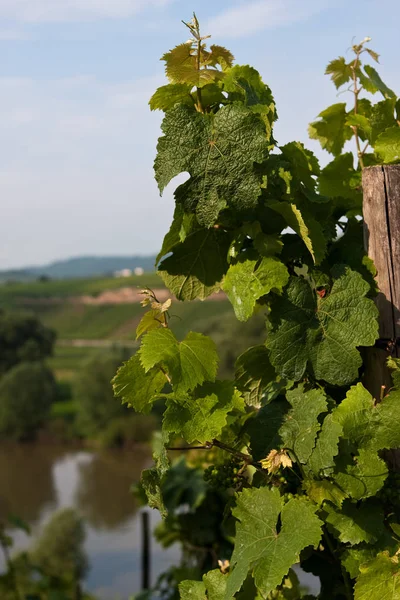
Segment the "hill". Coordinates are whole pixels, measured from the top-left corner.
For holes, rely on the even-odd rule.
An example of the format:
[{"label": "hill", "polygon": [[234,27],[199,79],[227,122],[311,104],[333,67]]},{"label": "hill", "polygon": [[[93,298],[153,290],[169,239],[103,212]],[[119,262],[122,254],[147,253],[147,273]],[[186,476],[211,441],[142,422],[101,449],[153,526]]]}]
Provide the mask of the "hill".
[{"label": "hill", "polygon": [[99,277],[112,274],[116,271],[127,269],[133,270],[139,267],[143,268],[145,272],[154,271],[155,255],[145,256],[134,255],[132,256],[81,256],[53,262],[47,265],[35,267],[27,267],[19,269],[0,271],[0,281],[14,280],[19,281],[27,281],[36,279],[42,277],[54,278],[58,279],[88,277]]}]

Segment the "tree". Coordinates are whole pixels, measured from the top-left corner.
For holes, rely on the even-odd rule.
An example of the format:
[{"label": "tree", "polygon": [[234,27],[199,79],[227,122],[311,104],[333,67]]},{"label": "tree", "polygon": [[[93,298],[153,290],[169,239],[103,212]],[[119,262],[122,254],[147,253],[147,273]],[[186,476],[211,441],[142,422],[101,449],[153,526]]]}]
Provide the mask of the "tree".
[{"label": "tree", "polygon": [[82,427],[88,434],[95,434],[106,428],[113,419],[122,415],[126,412],[126,409],[115,402],[112,388],[110,381],[116,370],[127,356],[126,351],[117,349],[112,351],[102,352],[96,355],[89,360],[82,369],[77,377],[74,393],[79,402],[79,409],[78,417]]},{"label": "tree", "polygon": [[52,355],[56,335],[54,331],[44,326],[36,317],[28,315],[21,315],[9,313],[0,310],[0,376],[13,367],[21,362],[43,360]]},{"label": "tree", "polygon": [[56,384],[51,371],[40,362],[23,362],[7,372],[0,381],[0,434],[19,440],[31,438],[45,421],[57,393]]},{"label": "tree", "polygon": [[48,576],[56,578],[64,578],[68,580],[79,581],[86,575],[89,565],[87,557],[83,547],[85,539],[85,531],[83,522],[74,509],[68,508],[55,513],[45,527],[41,535],[29,553],[31,562]]},{"label": "tree", "polygon": [[[137,353],[119,369],[113,383],[116,395],[137,411],[148,412],[161,395],[166,400],[162,431],[154,447],[154,467],[143,472],[141,485],[150,507],[158,508],[165,520],[164,540],[174,533],[170,521],[197,508],[186,499],[193,495],[193,486],[188,487],[188,475],[176,477],[171,490],[170,449],[186,450],[209,487],[224,493],[223,534],[233,545],[233,551],[221,538],[208,545],[206,524],[189,556],[184,554],[185,580],[179,579],[180,600],[230,600],[234,598],[299,599],[303,595],[292,567],[296,564],[320,578],[319,600],[398,600],[400,587],[399,538],[400,526],[399,476],[385,460],[385,451],[400,447],[400,359],[390,359],[394,385],[376,400],[363,385],[361,347],[373,347],[379,335],[374,266],[363,251],[361,170],[368,164],[400,163],[400,101],[365,59],[379,60],[366,39],[353,46],[354,58],[348,63],[340,56],[327,69],[337,86],[350,84],[354,102],[350,108],[343,102],[328,108],[310,128],[311,136],[336,157],[322,172],[315,156],[298,141],[279,146],[272,134],[277,115],[273,95],[254,68],[233,64],[232,53],[218,45],[207,47],[196,17],[187,25],[192,38],[163,55],[169,83],[156,91],[149,105],[165,113],[155,161],[155,176],[161,192],[175,176],[186,171],[190,177],[175,190],[175,213],[158,258],[160,276],[179,301],[201,300],[223,289],[231,302],[238,320],[246,323],[255,312],[265,310],[266,329],[264,342],[246,349],[236,360],[234,380],[217,381],[218,357],[214,342],[206,336],[191,331],[182,341],[174,335],[170,304],[159,304],[149,290],[147,312],[137,330],[142,343]],[[357,162],[351,153],[343,153],[344,144],[355,138]],[[170,498],[184,498],[185,511],[171,507]],[[375,104],[361,96],[364,91],[385,98]],[[199,572],[188,572],[195,553]],[[209,571],[204,568],[204,555],[208,555]],[[194,459],[192,449],[205,451]]]}]

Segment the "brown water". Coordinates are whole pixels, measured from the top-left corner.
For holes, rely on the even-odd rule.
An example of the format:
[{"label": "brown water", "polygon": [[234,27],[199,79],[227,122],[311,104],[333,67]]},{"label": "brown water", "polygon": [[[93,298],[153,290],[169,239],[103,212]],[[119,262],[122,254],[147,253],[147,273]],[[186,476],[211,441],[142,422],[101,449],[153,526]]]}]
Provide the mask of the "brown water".
[{"label": "brown water", "polygon": [[[55,511],[67,507],[75,507],[85,519],[87,536],[85,545],[91,567],[84,587],[103,600],[125,600],[140,590],[140,544],[141,534],[140,509],[129,490],[130,486],[139,480],[142,469],[151,463],[150,453],[144,450],[92,452],[50,446],[28,445],[13,446],[0,446],[0,517],[10,512],[19,516],[31,525],[33,534],[29,537],[20,532],[12,532],[16,549],[21,549],[29,546]],[[152,579],[172,564],[176,564],[179,559],[179,548],[161,549],[153,539],[151,548],[152,564]],[[158,513],[151,510],[150,515],[152,526],[158,522]],[[4,566],[0,560],[0,569]]]}]

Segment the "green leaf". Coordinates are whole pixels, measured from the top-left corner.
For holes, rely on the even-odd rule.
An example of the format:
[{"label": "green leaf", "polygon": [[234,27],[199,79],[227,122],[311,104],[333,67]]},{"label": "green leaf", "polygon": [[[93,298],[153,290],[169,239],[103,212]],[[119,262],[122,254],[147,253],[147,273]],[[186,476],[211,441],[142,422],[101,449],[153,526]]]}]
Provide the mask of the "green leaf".
[{"label": "green leaf", "polygon": [[322,148],[336,156],[340,155],[346,141],[350,140],[353,135],[353,132],[350,127],[346,125],[347,116],[345,103],[338,103],[331,106],[319,114],[319,120],[314,122],[309,125],[309,134],[310,138],[319,141]]},{"label": "green leaf", "polygon": [[359,575],[361,565],[368,562],[376,556],[376,551],[373,546],[364,546],[360,545],[359,547],[351,548],[348,549],[343,553],[341,561],[343,565],[353,580]]},{"label": "green leaf", "polygon": [[218,381],[214,383],[207,383],[196,389],[194,397],[185,399],[174,398],[168,399],[163,421],[163,429],[181,436],[190,444],[196,442],[205,443],[219,437],[227,423],[228,413],[239,410],[244,413],[244,403],[239,392],[234,387],[233,383],[228,381]]},{"label": "green leaf", "polygon": [[177,84],[170,84],[159,87],[150,99],[149,104],[151,110],[159,110],[166,111],[174,107],[177,103],[186,105],[192,107],[194,106],[194,101],[191,95],[191,86],[188,84],[175,83]]},{"label": "green leaf", "polygon": [[288,161],[290,165],[290,172],[294,180],[303,184],[307,189],[314,190],[316,186],[316,181],[315,177],[319,175],[320,171],[318,160],[312,152],[306,149],[302,143],[298,142],[291,142],[279,148],[281,149],[283,159]]},{"label": "green leaf", "polygon": [[179,584],[179,596],[180,600],[206,600],[206,589],[205,584],[201,581],[197,581],[185,580]]},{"label": "green leaf", "polygon": [[308,465],[317,476],[321,474],[325,475],[329,475],[335,465],[334,457],[338,454],[338,447],[339,439],[342,434],[342,426],[333,420],[333,415],[329,414],[325,418],[315,446],[308,462]]},{"label": "green leaf", "polygon": [[344,57],[340,57],[331,61],[326,68],[325,74],[331,75],[331,78],[336,88],[337,89],[352,79],[352,74],[351,63],[347,64]]},{"label": "green leaf", "polygon": [[[369,119],[363,115],[359,114],[348,114],[346,121],[346,125],[350,126],[354,126],[361,130],[361,132],[365,134],[361,139],[366,139],[370,140],[372,131],[371,128],[371,124]],[[358,133],[360,134],[360,130]]]},{"label": "green leaf", "polygon": [[361,211],[362,203],[362,196],[360,176],[354,169],[354,158],[353,154],[349,152],[341,155],[337,157],[322,169],[318,182],[320,193],[327,196],[337,198],[344,198],[344,202],[335,201],[335,205],[343,205],[345,211],[355,209]]},{"label": "green leaf", "polygon": [[395,114],[396,98],[390,98],[377,103],[372,107],[370,121],[372,130],[371,143],[375,144],[377,137],[387,129],[391,127],[396,127],[397,125]]},{"label": "green leaf", "polygon": [[[193,49],[192,44],[184,43],[177,46],[172,50],[164,54],[162,58],[166,63],[165,68],[166,74],[169,80],[174,83],[188,84],[191,86],[201,87],[207,84],[222,79],[225,73],[210,66],[206,66],[199,69],[197,62],[197,51]],[[201,63],[209,57],[209,53],[203,51]],[[218,61],[217,56],[214,56],[214,60],[210,60],[210,65]]]},{"label": "green leaf", "polygon": [[143,334],[151,330],[159,328],[161,326],[160,317],[160,311],[156,309],[153,309],[146,312],[141,319],[136,329],[136,339],[140,338]]},{"label": "green leaf", "polygon": [[276,380],[276,373],[269,360],[269,354],[264,345],[249,347],[245,352],[238,357],[235,364],[235,382],[237,387],[241,392],[245,401],[248,405],[257,407],[261,406],[264,389],[270,384]]},{"label": "green leaf", "polygon": [[400,388],[400,360],[399,358],[389,357],[387,360],[387,365],[388,367],[391,371],[391,376],[393,383],[393,384],[397,392]]},{"label": "green leaf", "polygon": [[367,48],[366,49],[366,50],[371,57],[375,60],[375,62],[379,63],[379,54],[372,50],[373,49]]},{"label": "green leaf", "polygon": [[207,596],[208,600],[224,600],[228,576],[229,575],[224,574],[218,569],[209,572],[203,576],[203,581],[205,585],[207,592]]},{"label": "green leaf", "polygon": [[382,80],[377,72],[373,67],[369,65],[365,65],[364,68],[365,71],[375,87],[380,91],[385,98],[395,98],[396,96],[394,92],[389,88],[386,85]]},{"label": "green leaf", "polygon": [[193,300],[197,298],[203,300],[214,292],[219,290],[223,276],[228,268],[227,255],[230,241],[228,235],[220,229],[213,229],[209,230],[199,230],[188,234],[184,242],[178,244],[173,247],[172,255],[163,260],[159,267],[159,272],[167,287],[174,293],[178,300]]},{"label": "green leaf", "polygon": [[215,344],[210,338],[199,333],[190,332],[183,341],[179,343],[170,329],[162,328],[147,333],[143,340],[139,353],[140,361],[146,372],[151,371],[157,366],[162,366],[167,372],[176,393],[184,393],[189,389],[193,390],[196,386],[201,384],[205,381],[214,381],[217,373],[218,357]]},{"label": "green leaf", "polygon": [[277,449],[282,447],[282,440],[280,434],[280,429],[285,419],[285,416],[291,406],[284,400],[278,398],[260,409],[257,413],[253,414],[246,424],[244,430],[250,438],[250,442],[251,454],[255,460],[260,460],[266,457],[272,449]]},{"label": "green leaf", "polygon": [[[321,535],[321,522],[316,515],[316,507],[303,498],[292,499],[285,505],[278,490],[265,488],[246,489],[238,495],[237,505],[233,510],[233,514],[237,520],[235,546],[231,561],[231,568],[227,583],[226,600],[232,598],[241,588],[250,569],[254,578],[255,584],[264,597],[278,586],[293,564],[299,561],[299,554],[305,547],[318,545]],[[278,516],[281,515],[281,530],[277,533]]]},{"label": "green leaf", "polygon": [[388,472],[386,464],[377,454],[375,451],[361,448],[355,457],[350,453],[346,454],[345,452],[340,453],[337,462],[337,471],[333,477],[338,486],[350,497],[356,500],[360,500],[370,497],[375,496],[382,487],[387,477]]},{"label": "green leaf", "polygon": [[155,264],[157,265],[163,256],[172,251],[174,247],[185,241],[186,237],[200,228],[197,222],[195,215],[191,213],[185,213],[181,205],[177,204],[175,207],[173,218],[170,228],[164,238],[162,247],[156,259]]},{"label": "green leaf", "polygon": [[284,447],[294,452],[299,461],[305,464],[308,460],[315,445],[315,441],[317,433],[320,429],[320,424],[318,420],[319,415],[327,411],[327,403],[325,393],[320,389],[312,389],[304,392],[304,385],[302,384],[296,388],[287,392],[286,397],[292,408],[287,415],[285,421],[280,429],[280,434]]},{"label": "green leaf", "polygon": [[391,557],[388,552],[384,552],[377,555],[374,559],[367,563],[360,566],[361,573],[358,578],[355,587],[355,600],[400,600],[400,573],[399,560],[397,556]]},{"label": "green leaf", "polygon": [[362,542],[373,543],[377,541],[384,531],[384,515],[382,510],[379,505],[373,502],[365,502],[359,506],[348,501],[346,501],[340,509],[328,504],[323,507],[327,515],[325,520],[329,528],[340,542],[355,545]]},{"label": "green leaf", "polygon": [[293,276],[284,292],[282,299],[273,303],[272,310],[275,326],[269,333],[266,344],[270,351],[271,362],[282,377],[296,381],[301,380],[308,364],[316,379],[324,380],[335,385],[345,385],[351,383],[358,375],[358,370],[362,362],[357,346],[373,346],[378,334],[377,309],[372,300],[365,298],[369,290],[369,286],[358,273],[347,268],[334,282],[331,291],[323,298],[319,297],[306,280]]},{"label": "green leaf", "polygon": [[237,318],[241,321],[246,321],[252,316],[257,300],[271,291],[281,292],[283,288],[288,282],[289,276],[286,266],[282,262],[275,258],[271,257],[264,257],[261,261],[257,260],[241,259],[235,264],[230,266],[224,279],[223,284],[223,288],[232,304]]},{"label": "green leaf", "polygon": [[390,449],[395,449],[400,448],[400,427],[393,425],[399,423],[400,392],[397,390],[391,392],[389,395],[384,397],[382,401],[374,406],[374,410],[376,418],[371,437],[367,442],[369,448],[374,448],[375,450]]},{"label": "green leaf", "polygon": [[136,354],[120,367],[112,381],[113,388],[115,396],[121,398],[123,403],[130,405],[138,412],[148,412],[151,408],[158,395],[162,390],[166,383],[165,375],[157,369],[151,369],[146,372],[143,367],[138,354]]},{"label": "green leaf", "polygon": [[166,113],[162,126],[164,136],[159,139],[157,148],[158,152],[154,165],[156,178],[161,192],[174,176],[184,172],[189,172],[191,178],[177,190],[177,198],[192,210],[196,210],[200,224],[209,227],[214,224],[221,209],[231,205],[241,209],[254,207],[261,192],[262,176],[254,165],[264,161],[268,152],[268,143],[265,136],[265,126],[260,118],[250,110],[238,104],[223,107],[215,114],[200,114],[180,104]]},{"label": "green leaf", "polygon": [[352,442],[358,447],[367,446],[374,433],[377,423],[378,416],[374,408],[374,400],[369,392],[365,389],[360,382],[347,392],[346,397],[334,411],[332,417],[334,422],[339,423],[342,428],[343,436]]},{"label": "green leaf", "polygon": [[320,263],[324,258],[326,250],[326,242],[322,227],[315,219],[299,209],[295,204],[286,202],[278,202],[270,205],[270,208],[282,215],[289,226],[298,234],[305,244],[311,255],[315,263]]},{"label": "green leaf", "polygon": [[395,126],[387,129],[378,136],[375,143],[375,150],[385,164],[395,163],[400,161],[400,126]]},{"label": "green leaf", "polygon": [[326,479],[320,481],[314,480],[305,480],[303,483],[303,489],[311,500],[321,506],[324,502],[328,501],[340,508],[347,495],[336,485],[332,482]]},{"label": "green leaf", "polygon": [[149,507],[158,510],[163,518],[166,518],[167,512],[163,501],[163,497],[161,489],[161,483],[159,474],[155,468],[142,471],[141,480],[141,485],[147,497]]}]

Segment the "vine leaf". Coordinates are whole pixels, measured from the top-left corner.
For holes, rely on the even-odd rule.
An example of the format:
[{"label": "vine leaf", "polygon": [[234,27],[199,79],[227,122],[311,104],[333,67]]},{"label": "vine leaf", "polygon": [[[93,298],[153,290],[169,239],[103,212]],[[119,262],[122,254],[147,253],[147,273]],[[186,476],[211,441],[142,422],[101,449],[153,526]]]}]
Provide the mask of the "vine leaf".
[{"label": "vine leaf", "polygon": [[251,406],[260,407],[262,400],[264,389],[270,384],[276,380],[276,373],[269,359],[269,354],[265,346],[261,345],[249,348],[237,358],[235,365],[235,382],[237,387],[241,392],[246,403]]},{"label": "vine leaf", "polygon": [[210,53],[202,47],[200,53],[200,60],[203,67],[198,69],[198,56],[197,49],[190,44],[186,43],[182,43],[170,51],[164,54],[161,60],[165,61],[165,69],[167,77],[171,82],[178,83],[185,83],[191,86],[201,87],[207,84],[220,80],[224,77],[224,72],[215,68],[216,65],[222,63],[227,66],[231,66],[233,59],[232,53],[220,46],[210,46]]},{"label": "vine leaf", "polygon": [[205,443],[219,437],[227,422],[227,417],[230,412],[235,411],[244,412],[244,402],[240,394],[234,387],[233,383],[229,381],[217,381],[213,383],[206,383],[196,390],[193,397],[186,398],[172,397],[168,399],[163,421],[163,430],[182,436],[190,444],[196,442]]},{"label": "vine leaf", "polygon": [[161,486],[160,476],[156,468],[152,468],[143,471],[141,477],[141,485],[147,497],[149,507],[158,510],[163,518],[166,518],[167,514],[167,510],[164,504]]},{"label": "vine leaf", "polygon": [[206,588],[203,581],[183,580],[179,585],[179,598],[182,600],[206,600]]},{"label": "vine leaf", "polygon": [[377,91],[380,91],[385,98],[395,98],[396,96],[394,92],[383,82],[377,71],[373,67],[369,65],[365,65],[364,69],[370,80],[375,87]]},{"label": "vine leaf", "polygon": [[306,464],[313,450],[317,433],[320,429],[320,424],[318,420],[319,415],[327,411],[327,403],[325,393],[320,389],[312,389],[308,391],[304,390],[303,384],[292,390],[287,392],[286,397],[292,408],[287,415],[285,421],[279,431],[284,447],[293,451],[300,462]]},{"label": "vine leaf", "polygon": [[260,460],[267,456],[271,450],[282,447],[282,440],[280,434],[280,428],[284,421],[286,413],[291,406],[281,398],[279,398],[262,407],[256,414],[253,414],[246,424],[245,431],[249,436],[250,440],[251,454],[255,460]]},{"label": "vine leaf", "polygon": [[358,375],[358,369],[362,363],[361,357],[357,349],[358,346],[372,346],[378,334],[377,309],[373,301],[365,297],[369,290],[369,286],[358,273],[346,268],[333,283],[331,291],[323,298],[319,297],[306,280],[298,277],[292,277],[281,299],[273,303],[272,312],[275,322],[279,319],[278,324],[269,332],[266,345],[270,352],[270,360],[281,376],[296,381],[301,379],[308,364],[316,378],[337,385],[345,385],[351,383]]},{"label": "vine leaf", "polygon": [[346,103],[337,103],[318,114],[319,120],[314,122],[309,125],[309,135],[311,139],[318,140],[323,148],[335,156],[340,155],[346,141],[350,140],[353,135],[352,129],[346,125],[347,116],[346,109]]},{"label": "vine leaf", "polygon": [[349,152],[338,156],[322,169],[318,182],[320,194],[335,198],[335,205],[344,209],[344,212],[351,210],[361,211],[362,203],[362,197],[360,175],[354,170],[354,158],[353,154]]},{"label": "vine leaf", "polygon": [[309,459],[308,465],[317,477],[320,473],[326,476],[330,474],[335,465],[334,457],[338,454],[338,447],[339,439],[343,432],[341,425],[333,420],[332,414],[328,414],[325,418],[315,446]]},{"label": "vine leaf", "polygon": [[364,387],[360,382],[356,385],[351,387],[347,393],[345,398],[333,412],[332,417],[335,423],[339,423],[343,431],[343,436],[359,447],[368,445],[375,431],[377,424],[378,416],[374,408],[374,401],[370,393]]},{"label": "vine leaf", "polygon": [[141,364],[146,372],[151,371],[157,366],[166,369],[176,393],[184,393],[188,390],[192,389],[206,381],[214,381],[217,373],[218,357],[215,344],[210,338],[199,333],[190,332],[182,342],[178,342],[171,330],[163,328],[148,332],[143,339],[139,354]]},{"label": "vine leaf", "polygon": [[205,229],[189,233],[184,241],[173,246],[172,255],[164,259],[159,266],[159,272],[167,287],[174,293],[178,300],[193,300],[197,298],[203,300],[214,292],[219,290],[223,276],[228,268],[227,255],[230,242],[229,237],[225,232],[219,229],[203,230]]},{"label": "vine leaf", "polygon": [[174,84],[169,84],[159,87],[150,99],[149,104],[151,110],[159,110],[166,111],[174,107],[178,103],[193,107],[194,103],[193,97],[191,95],[191,85],[183,83],[176,83]]},{"label": "vine leaf", "polygon": [[332,482],[326,479],[322,480],[305,480],[303,483],[303,488],[310,499],[321,506],[324,502],[328,501],[340,508],[343,502],[348,496],[336,485]]},{"label": "vine leaf", "polygon": [[347,495],[355,500],[361,500],[376,495],[383,486],[387,477],[388,471],[386,463],[377,455],[376,451],[361,448],[355,457],[350,452],[346,453],[343,449],[336,461],[337,466],[333,479],[337,484]]},{"label": "vine leaf", "polygon": [[191,178],[176,191],[179,201],[187,203],[191,210],[196,210],[199,221],[202,225],[209,227],[214,224],[220,210],[226,205],[234,205],[242,209],[256,206],[261,190],[262,176],[255,167],[255,163],[261,163],[267,158],[268,148],[263,121],[252,111],[240,104],[222,107],[216,114],[200,114],[180,104],[166,113],[162,126],[164,136],[159,139],[157,149],[158,153],[154,165],[156,178],[161,193],[174,176],[184,172],[189,172]]},{"label": "vine leaf", "polygon": [[[241,588],[250,569],[256,585],[265,597],[280,584],[292,565],[299,561],[299,554],[305,547],[318,545],[321,535],[321,522],[316,514],[317,507],[312,505],[308,500],[301,498],[291,500],[285,505],[278,490],[265,488],[244,489],[238,496],[237,505],[233,510],[233,514],[237,519],[235,546],[231,561],[231,568],[227,583],[225,600],[231,599]],[[277,527],[279,514],[282,525],[278,534]]]},{"label": "vine leaf", "polygon": [[374,448],[375,450],[390,449],[395,449],[400,447],[400,428],[394,425],[398,420],[399,416],[400,396],[400,391],[394,390],[373,408],[376,415],[375,425],[370,439],[367,444],[369,448]]},{"label": "vine leaf", "polygon": [[374,600],[378,598],[389,600],[400,600],[400,569],[398,555],[391,557],[388,552],[382,552],[369,562],[360,566],[360,573],[355,586],[355,600]]},{"label": "vine leaf", "polygon": [[332,532],[342,543],[348,543],[356,545],[362,542],[373,543],[385,532],[384,521],[384,515],[382,510],[379,505],[373,502],[366,502],[358,506],[346,500],[341,509],[327,504],[324,506],[324,510],[327,514],[325,521]]},{"label": "vine leaf", "polygon": [[269,205],[272,209],[282,215],[288,225],[300,236],[310,253],[315,263],[321,262],[326,252],[326,240],[321,225],[313,218],[301,211],[295,204],[287,202],[279,202]]},{"label": "vine leaf", "polygon": [[326,67],[325,74],[331,75],[331,78],[336,88],[339,89],[343,85],[351,80],[353,75],[351,64],[347,64],[344,57],[341,56],[336,59],[332,60]]},{"label": "vine leaf", "polygon": [[237,318],[241,321],[246,321],[252,316],[257,300],[261,297],[267,294],[272,290],[281,292],[283,288],[288,282],[289,276],[286,266],[279,260],[273,257],[264,257],[261,261],[257,260],[241,259],[235,264],[230,266],[223,281],[223,288],[232,304]]},{"label": "vine leaf", "polygon": [[395,163],[400,161],[400,129],[399,125],[394,127],[391,127],[382,132],[377,138],[375,144],[375,151],[385,163]]},{"label": "vine leaf", "polygon": [[142,365],[138,354],[137,353],[120,367],[112,381],[113,388],[115,396],[121,398],[122,402],[131,406],[138,412],[148,412],[167,382],[165,375],[156,368],[150,369],[146,372]]}]

